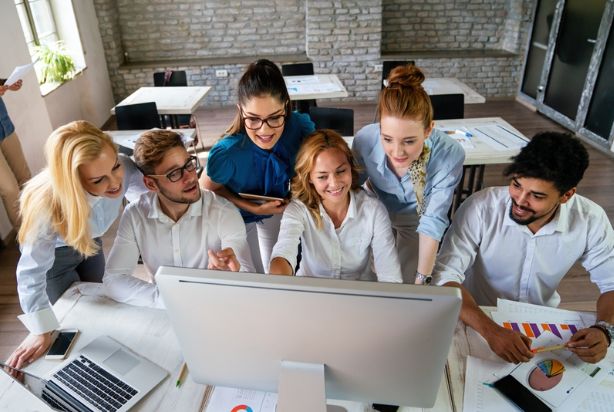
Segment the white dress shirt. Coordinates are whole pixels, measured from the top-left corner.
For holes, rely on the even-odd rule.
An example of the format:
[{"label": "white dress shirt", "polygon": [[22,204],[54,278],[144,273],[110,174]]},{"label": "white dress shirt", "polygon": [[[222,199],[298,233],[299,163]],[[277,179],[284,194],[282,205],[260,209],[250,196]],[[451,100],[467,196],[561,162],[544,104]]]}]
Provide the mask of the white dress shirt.
[{"label": "white dress shirt", "polygon": [[[114,300],[140,306],[164,308],[154,277],[157,270],[161,265],[191,268],[208,268],[208,250],[217,251],[227,248],[232,248],[241,266],[241,271],[253,272],[254,268],[246,239],[245,225],[236,207],[226,200],[209,191],[201,190],[201,200],[190,204],[184,215],[176,222],[167,216],[161,209],[157,194],[153,192],[143,194],[139,200],[130,204],[122,215],[115,240],[107,261],[103,280],[105,294]],[[149,275],[149,282],[132,276],[138,262],[139,254]]]},{"label": "white dress shirt", "polygon": [[[20,245],[21,255],[16,270],[17,283],[20,302],[24,314],[18,317],[30,332],[34,334],[42,334],[58,328],[59,323],[51,307],[46,291],[46,274],[52,267],[55,261],[55,249],[60,247],[67,246],[63,239],[52,229],[50,221],[41,221],[39,231],[32,238]],[[137,170],[133,162],[122,154],[119,157],[124,167],[124,176],[123,185],[124,195],[114,198],[87,195],[91,209],[89,221],[90,233],[93,239],[102,236],[117,218],[124,196],[128,197],[131,193],[133,200],[137,193],[143,193],[147,191],[143,184],[142,174]]]},{"label": "white dress shirt", "polygon": [[597,285],[602,293],[614,290],[614,232],[604,210],[591,200],[576,194],[566,203],[560,206],[553,219],[534,234],[524,225],[519,225],[509,217],[511,201],[507,187],[497,187],[483,190],[469,197],[456,212],[451,226],[444,239],[434,271],[434,281],[439,285],[452,281],[464,284],[479,305],[495,305],[498,297],[522,302],[555,307],[560,303],[560,297],[556,290],[561,280],[578,259],[589,273],[591,281]]},{"label": "white dress shirt", "polygon": [[290,202],[283,214],[278,240],[273,250],[271,258],[281,257],[287,260],[292,268],[296,268],[299,240],[302,248],[302,256],[297,276],[307,276],[357,280],[369,280],[373,279],[370,261],[370,252],[372,251],[375,270],[379,281],[402,283],[400,266],[390,222],[387,211],[381,202],[361,191],[350,191],[350,202],[346,217],[339,228],[335,229],[334,224],[320,204],[320,215],[322,219],[323,227],[319,228],[305,204],[297,200]]}]

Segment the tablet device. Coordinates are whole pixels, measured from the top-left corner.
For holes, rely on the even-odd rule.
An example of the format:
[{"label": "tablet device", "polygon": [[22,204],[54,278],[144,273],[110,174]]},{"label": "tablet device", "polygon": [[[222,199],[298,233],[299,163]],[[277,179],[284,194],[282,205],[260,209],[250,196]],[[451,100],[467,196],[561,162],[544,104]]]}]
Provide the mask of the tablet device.
[{"label": "tablet device", "polygon": [[268,201],[279,201],[286,202],[286,199],[277,197],[273,197],[269,196],[259,195],[244,193],[238,193],[242,198],[251,200]]}]

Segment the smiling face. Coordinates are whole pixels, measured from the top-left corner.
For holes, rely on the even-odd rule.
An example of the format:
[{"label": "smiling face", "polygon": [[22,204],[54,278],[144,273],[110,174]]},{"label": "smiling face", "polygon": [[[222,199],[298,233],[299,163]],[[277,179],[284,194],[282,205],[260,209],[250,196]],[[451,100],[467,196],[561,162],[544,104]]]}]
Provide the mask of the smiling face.
[{"label": "smiling face", "polygon": [[425,129],[421,121],[409,119],[405,119],[383,114],[380,121],[381,135],[381,142],[387,157],[389,164],[398,176],[404,175],[413,161],[417,160],[422,152],[425,142],[432,130],[433,125]]},{"label": "smiling face", "polygon": [[534,234],[551,219],[560,205],[567,202],[575,192],[575,188],[571,189],[562,195],[560,193],[553,183],[545,180],[527,177],[513,177],[510,182],[509,189],[512,205],[510,206],[509,215],[512,220],[521,225],[527,225]]},{"label": "smiling face", "polygon": [[160,163],[154,169],[154,174],[159,176],[145,176],[145,183],[148,189],[157,192],[161,202],[167,205],[176,204],[184,205],[193,203],[199,200],[201,195],[200,189],[198,183],[197,169],[191,171],[183,170],[183,175],[179,180],[172,182],[165,176],[174,170],[183,168],[189,160],[190,156],[184,147],[173,147],[167,151]]},{"label": "smiling face", "polygon": [[311,171],[309,175],[311,183],[320,197],[325,208],[346,204],[349,200],[349,194],[352,184],[352,178],[351,167],[345,154],[340,150],[336,148],[329,148],[321,152],[316,158]]},{"label": "smiling face", "polygon": [[79,175],[84,188],[90,195],[112,198],[116,198],[122,195],[122,190],[124,170],[118,158],[116,151],[109,145],[104,145],[103,149],[98,157],[92,161],[83,164],[78,167]]},{"label": "smiling face", "polygon": [[[260,148],[266,150],[271,150],[275,145],[281,136],[284,130],[285,120],[285,104],[276,98],[269,95],[250,98],[246,104],[239,107],[241,111],[246,132],[250,139]],[[261,123],[257,129],[251,125]],[[277,127],[271,127],[271,125],[275,126],[280,125]]]}]

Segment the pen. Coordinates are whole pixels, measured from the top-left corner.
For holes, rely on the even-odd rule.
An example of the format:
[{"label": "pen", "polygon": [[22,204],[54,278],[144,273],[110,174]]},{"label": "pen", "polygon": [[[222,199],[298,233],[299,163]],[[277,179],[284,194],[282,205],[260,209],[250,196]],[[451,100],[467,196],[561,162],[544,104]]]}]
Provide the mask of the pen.
[{"label": "pen", "polygon": [[557,345],[538,347],[531,349],[532,354],[533,353],[537,353],[549,351],[557,350],[566,348],[566,344],[559,344]]},{"label": "pen", "polygon": [[183,379],[187,369],[187,365],[184,361],[180,369],[176,382],[176,387],[179,387],[182,383]]}]

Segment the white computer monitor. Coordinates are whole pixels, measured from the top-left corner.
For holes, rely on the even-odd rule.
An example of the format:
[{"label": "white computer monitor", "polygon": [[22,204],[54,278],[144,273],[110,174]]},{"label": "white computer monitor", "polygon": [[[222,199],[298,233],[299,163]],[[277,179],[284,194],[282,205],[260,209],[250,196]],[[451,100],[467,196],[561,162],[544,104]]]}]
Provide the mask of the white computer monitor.
[{"label": "white computer monitor", "polygon": [[156,281],[192,377],[198,383],[278,392],[278,411],[326,411],[325,398],[425,407],[431,407],[435,402],[461,305],[460,290],[454,288],[241,273],[167,267],[160,267],[156,275]]}]

